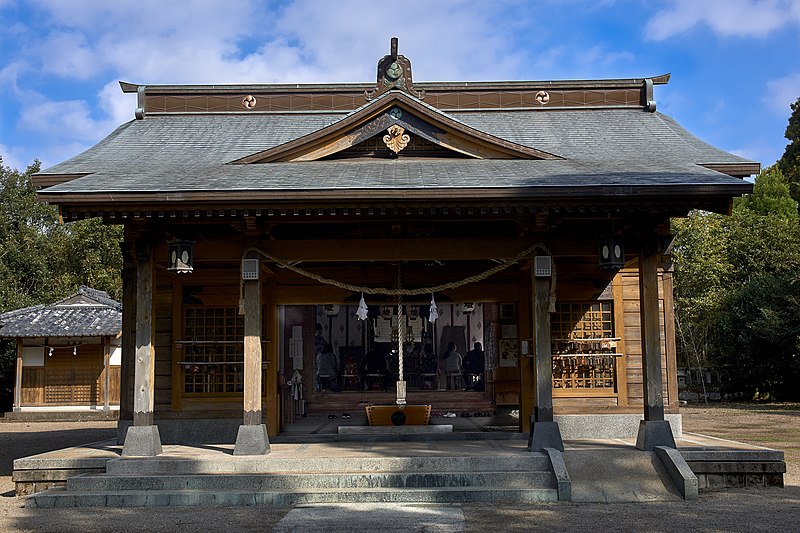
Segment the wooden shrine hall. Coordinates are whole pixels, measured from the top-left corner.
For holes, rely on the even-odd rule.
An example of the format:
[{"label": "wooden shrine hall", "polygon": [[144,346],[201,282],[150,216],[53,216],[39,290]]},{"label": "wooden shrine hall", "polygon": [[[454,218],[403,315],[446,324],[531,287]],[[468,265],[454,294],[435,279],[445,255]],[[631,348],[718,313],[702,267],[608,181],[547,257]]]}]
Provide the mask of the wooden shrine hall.
[{"label": "wooden shrine hall", "polygon": [[[758,172],[759,164],[705,144],[655,108],[654,90],[671,76],[581,81],[415,82],[409,59],[399,54],[394,39],[389,53],[378,62],[375,83],[258,85],[147,85],[120,83],[123,91],[139,97],[134,117],[89,150],[34,176],[41,200],[59,206],[64,221],[95,217],[124,226],[124,284],[120,421],[127,455],[158,455],[162,444],[200,434],[236,442],[235,455],[268,453],[270,439],[304,412],[324,413],[401,400],[445,410],[458,403],[484,410],[519,409],[519,431],[528,434],[530,449],[561,448],[561,440],[620,425],[638,434],[641,449],[672,444],[678,408],[672,289],[670,220],[696,209],[728,213],[733,198],[752,191],[745,178]],[[444,356],[452,350],[473,362],[478,350],[478,365],[445,374]],[[335,358],[322,373],[319,355],[330,350]]]}]

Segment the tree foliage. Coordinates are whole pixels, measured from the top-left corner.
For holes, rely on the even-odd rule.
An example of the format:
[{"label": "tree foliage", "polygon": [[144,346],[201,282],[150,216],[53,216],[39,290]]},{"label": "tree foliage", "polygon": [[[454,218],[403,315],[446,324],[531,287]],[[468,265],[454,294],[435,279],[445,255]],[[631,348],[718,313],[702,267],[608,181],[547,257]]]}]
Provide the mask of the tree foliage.
[{"label": "tree foliage", "polygon": [[675,221],[676,243],[674,250],[675,266],[675,297],[679,347],[686,364],[698,361],[725,369],[734,392],[763,397],[800,398],[800,389],[792,392],[775,372],[791,375],[800,360],[798,321],[798,298],[800,294],[800,227],[796,202],[790,197],[788,184],[780,169],[772,167],[763,171],[756,179],[753,193],[737,201],[730,216],[701,212],[692,212],[687,219]]},{"label": "tree foliage", "polygon": [[786,177],[790,185],[792,198],[796,201],[800,202],[800,96],[795,103],[791,104],[792,113],[789,119],[785,133],[785,137],[789,140],[789,144],[786,146],[784,154],[778,162],[779,168]]},{"label": "tree foliage", "polygon": [[[108,292],[111,297],[121,299],[121,271],[122,261],[119,243],[122,237],[122,229],[118,226],[105,226],[97,218],[63,224],[59,223],[58,210],[38,200],[31,176],[39,170],[40,164],[36,161],[23,172],[4,166],[0,156],[0,312],[41,304],[51,303],[76,292],[81,284]],[[0,346],[0,407],[7,409],[10,405],[14,374],[15,344],[5,341]]]}]

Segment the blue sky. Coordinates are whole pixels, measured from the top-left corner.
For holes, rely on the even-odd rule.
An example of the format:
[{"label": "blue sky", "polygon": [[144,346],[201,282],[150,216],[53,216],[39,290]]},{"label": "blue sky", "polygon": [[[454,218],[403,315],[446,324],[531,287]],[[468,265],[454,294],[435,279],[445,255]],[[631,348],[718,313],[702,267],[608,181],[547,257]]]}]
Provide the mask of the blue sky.
[{"label": "blue sky", "polygon": [[384,2],[351,0],[293,0],[277,2],[238,0],[113,0],[0,0],[0,151],[4,164],[22,170],[36,158],[42,161],[45,168],[73,156],[99,141],[119,124],[133,119],[135,96],[121,94],[118,80],[144,84],[316,82],[374,82],[376,61],[388,52],[390,36],[399,36],[399,51],[413,61],[415,81],[475,81],[628,78],[673,73],[669,85],[655,87],[658,110],[675,118],[692,133],[718,147],[769,165],[781,156],[787,141],[783,136],[791,111],[789,107],[800,95],[800,0],[568,0],[554,1],[459,0]]}]

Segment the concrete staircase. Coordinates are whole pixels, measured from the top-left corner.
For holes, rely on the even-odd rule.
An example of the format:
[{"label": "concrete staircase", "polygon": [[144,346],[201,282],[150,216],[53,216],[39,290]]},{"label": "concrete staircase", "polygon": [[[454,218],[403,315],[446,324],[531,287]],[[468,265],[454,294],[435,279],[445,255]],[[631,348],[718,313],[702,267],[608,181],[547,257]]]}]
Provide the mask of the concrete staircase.
[{"label": "concrete staircase", "polygon": [[558,483],[547,453],[530,453],[516,456],[448,456],[308,458],[235,457],[222,455],[214,459],[154,458],[124,458],[108,461],[105,474],[85,474],[69,478],[65,487],[54,488],[30,496],[25,505],[29,507],[123,507],[189,505],[269,505],[288,506],[300,504],[377,502],[422,503],[501,502],[525,503],[558,500]]}]

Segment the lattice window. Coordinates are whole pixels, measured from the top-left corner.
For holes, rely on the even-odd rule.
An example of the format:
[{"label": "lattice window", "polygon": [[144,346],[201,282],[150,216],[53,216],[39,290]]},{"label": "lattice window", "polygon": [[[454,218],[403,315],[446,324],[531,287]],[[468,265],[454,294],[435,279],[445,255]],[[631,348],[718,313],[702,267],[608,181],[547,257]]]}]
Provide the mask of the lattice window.
[{"label": "lattice window", "polygon": [[556,313],[551,315],[551,326],[553,377],[553,390],[578,389],[606,389],[612,391],[616,389],[615,374],[616,359],[619,355],[616,349],[618,339],[614,337],[613,311],[611,302],[593,302],[589,303],[559,303],[556,307]]},{"label": "lattice window", "polygon": [[184,320],[184,340],[180,341],[184,348],[184,355],[182,363],[184,370],[184,393],[188,395],[239,393],[243,388],[243,355],[244,321],[237,308],[190,307],[185,309]]}]

